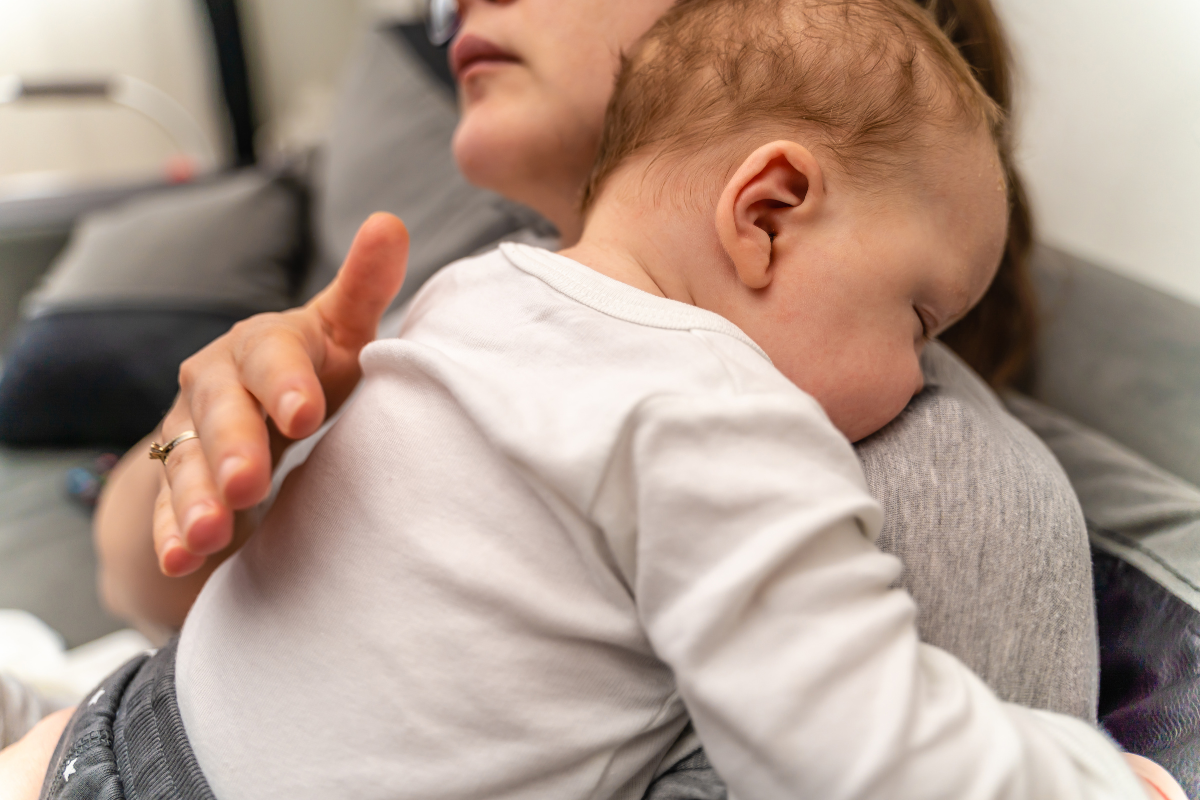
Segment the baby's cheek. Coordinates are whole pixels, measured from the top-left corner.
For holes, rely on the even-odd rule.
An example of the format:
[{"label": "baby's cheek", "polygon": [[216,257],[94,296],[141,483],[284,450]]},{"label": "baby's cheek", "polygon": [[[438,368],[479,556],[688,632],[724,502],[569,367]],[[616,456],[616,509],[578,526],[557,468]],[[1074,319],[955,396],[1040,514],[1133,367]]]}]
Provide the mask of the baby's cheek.
[{"label": "baby's cheek", "polygon": [[877,373],[877,379],[859,387],[856,393],[860,399],[855,405],[857,412],[852,419],[846,419],[844,425],[838,426],[853,443],[883,428],[901,414],[910,401],[923,387],[924,380],[918,366],[915,372],[908,370],[884,369]]}]

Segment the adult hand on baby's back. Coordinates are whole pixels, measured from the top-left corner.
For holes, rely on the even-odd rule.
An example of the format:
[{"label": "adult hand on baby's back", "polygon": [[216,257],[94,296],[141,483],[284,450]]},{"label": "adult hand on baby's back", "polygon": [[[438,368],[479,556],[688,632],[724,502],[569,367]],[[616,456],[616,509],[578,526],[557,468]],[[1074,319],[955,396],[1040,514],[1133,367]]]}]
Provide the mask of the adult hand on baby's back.
[{"label": "adult hand on baby's back", "polygon": [[187,430],[197,431],[200,443],[184,442],[170,452],[154,515],[154,544],[161,570],[169,576],[181,576],[199,569],[208,555],[226,548],[233,536],[233,512],[257,505],[269,493],[273,463],[289,442],[312,435],[349,395],[360,378],[359,350],[374,339],[380,319],[403,282],[409,239],[404,223],[390,214],[376,213],[363,224],[338,275],[331,284],[302,308],[248,318],[183,363],[180,370],[180,393],[161,425],[162,441],[170,441]]}]

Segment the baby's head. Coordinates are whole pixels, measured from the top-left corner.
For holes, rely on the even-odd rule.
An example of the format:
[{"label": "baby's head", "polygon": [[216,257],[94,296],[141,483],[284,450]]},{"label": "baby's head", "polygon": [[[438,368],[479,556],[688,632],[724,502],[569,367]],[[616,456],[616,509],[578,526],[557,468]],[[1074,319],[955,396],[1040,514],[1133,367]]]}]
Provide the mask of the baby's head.
[{"label": "baby's head", "polygon": [[599,157],[584,198],[587,221],[582,246],[603,258],[625,258],[629,269],[641,269],[663,294],[712,310],[731,320],[761,345],[784,374],[821,402],[837,428],[856,441],[894,418],[923,384],[918,358],[925,342],[964,315],[982,297],[1000,261],[1006,236],[1008,198],[997,146],[1003,119],[957,51],[927,14],[910,0],[680,0],[625,59],[608,113]]}]

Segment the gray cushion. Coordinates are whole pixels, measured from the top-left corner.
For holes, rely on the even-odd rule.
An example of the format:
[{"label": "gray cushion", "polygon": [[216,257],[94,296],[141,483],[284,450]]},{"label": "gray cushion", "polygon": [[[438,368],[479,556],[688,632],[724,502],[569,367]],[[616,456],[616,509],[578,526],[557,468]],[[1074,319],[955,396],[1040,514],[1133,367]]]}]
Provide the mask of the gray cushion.
[{"label": "gray cushion", "polygon": [[25,303],[29,317],[18,327],[0,379],[0,441],[25,445],[96,445],[123,448],[138,440],[158,422],[176,394],[179,363],[240,319],[258,311],[279,310],[291,305],[300,265],[303,202],[288,180],[248,169],[202,183],[149,193],[84,217],[40,288]]},{"label": "gray cushion", "polygon": [[1200,308],[1051,248],[1038,247],[1033,263],[1044,320],[1038,351],[1034,397],[1118,441],[1172,473],[1200,486]]},{"label": "gray cushion", "polygon": [[68,245],[37,290],[26,300],[26,314],[33,316],[64,310],[130,308],[169,308],[194,310],[235,309],[251,312],[283,309],[291,305],[301,237],[300,203],[295,191],[282,179],[249,169],[204,183],[152,192],[81,218]]},{"label": "gray cushion", "polygon": [[398,26],[371,29],[357,51],[337,101],[330,138],[318,169],[314,207],[317,257],[306,283],[305,297],[313,295],[334,277],[361,223],[374,211],[388,211],[402,218],[410,230],[411,242],[407,279],[395,305],[403,303],[436,270],[519,228],[544,223],[532,212],[497,195],[471,186],[458,172],[449,146],[458,116],[453,95],[412,51]]},{"label": "gray cushion", "polygon": [[1125,748],[1163,764],[1180,781],[1191,798],[1200,797],[1200,489],[1170,474],[1105,437],[1025,397],[1009,397],[1009,406],[1047,442],[1068,472],[1080,498],[1095,551],[1095,579],[1101,651],[1101,722]]},{"label": "gray cushion", "polygon": [[68,646],[76,646],[123,627],[101,610],[96,593],[95,575],[96,563],[90,534],[91,520],[86,509],[67,500],[65,478],[68,469],[91,464],[98,453],[92,450],[66,451],[18,451],[0,446],[0,608],[20,608],[33,613],[65,637]]},{"label": "gray cushion", "polygon": [[1200,490],[1106,437],[1030,399],[1015,395],[1007,398],[1008,406],[1048,444],[1067,472],[1078,495],[1095,544],[1132,562],[1200,611]]}]

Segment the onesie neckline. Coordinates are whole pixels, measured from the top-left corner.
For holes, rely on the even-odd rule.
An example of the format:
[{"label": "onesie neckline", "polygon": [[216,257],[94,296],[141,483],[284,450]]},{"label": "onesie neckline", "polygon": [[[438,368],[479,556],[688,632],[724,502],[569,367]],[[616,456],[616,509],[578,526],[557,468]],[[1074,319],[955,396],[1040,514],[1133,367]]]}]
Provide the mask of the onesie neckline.
[{"label": "onesie neckline", "polygon": [[747,345],[770,363],[770,357],[750,337],[730,321],[713,312],[667,298],[656,296],[602,274],[570,258],[538,247],[516,242],[504,242],[499,245],[500,251],[512,265],[541,280],[557,291],[601,313],[636,324],[672,330],[705,330],[729,336]]}]

